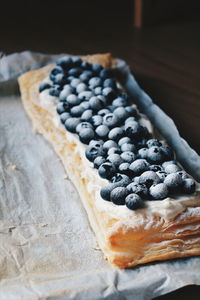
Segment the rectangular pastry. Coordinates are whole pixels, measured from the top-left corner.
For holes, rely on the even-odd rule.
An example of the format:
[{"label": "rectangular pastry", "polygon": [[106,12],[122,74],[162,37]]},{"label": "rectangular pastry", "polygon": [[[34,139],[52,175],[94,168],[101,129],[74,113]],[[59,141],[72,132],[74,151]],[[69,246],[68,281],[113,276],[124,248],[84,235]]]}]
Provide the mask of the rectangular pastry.
[{"label": "rectangular pastry", "polygon": [[191,256],[200,254],[200,198],[196,182],[182,168],[175,160],[173,151],[166,143],[155,138],[153,127],[147,118],[139,113],[135,105],[131,104],[130,99],[119,84],[112,69],[115,63],[110,53],[81,57],[64,57],[58,60],[56,65],[50,65],[24,74],[18,78],[24,107],[31,120],[36,131],[44,136],[52,145],[55,151],[61,159],[68,174],[78,191],[83,204],[87,212],[91,226],[96,235],[100,247],[110,263],[120,268],[129,268],[139,264],[160,260]]}]

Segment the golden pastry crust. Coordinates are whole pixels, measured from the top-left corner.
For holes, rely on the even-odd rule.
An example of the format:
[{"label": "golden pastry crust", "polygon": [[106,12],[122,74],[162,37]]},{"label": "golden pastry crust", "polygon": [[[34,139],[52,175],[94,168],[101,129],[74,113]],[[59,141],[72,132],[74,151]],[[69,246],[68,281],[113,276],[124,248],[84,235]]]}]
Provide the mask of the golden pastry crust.
[{"label": "golden pastry crust", "polygon": [[[114,217],[104,210],[99,210],[94,201],[94,196],[86,187],[89,179],[81,177],[80,169],[76,166],[85,166],[82,158],[78,152],[74,151],[76,144],[80,143],[78,139],[70,140],[70,133],[67,133],[64,127],[57,128],[53,121],[54,113],[56,113],[53,103],[51,111],[46,110],[40,105],[38,88],[41,81],[45,79],[54,65],[50,65],[43,68],[23,74],[19,79],[19,83],[24,107],[33,123],[36,130],[41,134],[50,142],[61,159],[67,172],[77,189],[84,206],[87,212],[91,226],[95,233],[99,244],[109,262],[114,265],[120,268],[128,268],[136,265],[158,260],[163,260],[180,257],[185,257],[200,254],[200,200],[199,193],[197,193],[191,207],[186,207],[185,210],[173,219],[167,220],[158,216],[142,214],[135,214],[133,219],[131,216],[126,218],[118,216]],[[109,67],[113,66],[113,60],[110,54],[86,56],[83,59],[93,63],[100,63],[105,67]],[[70,162],[67,158],[70,157]]]}]

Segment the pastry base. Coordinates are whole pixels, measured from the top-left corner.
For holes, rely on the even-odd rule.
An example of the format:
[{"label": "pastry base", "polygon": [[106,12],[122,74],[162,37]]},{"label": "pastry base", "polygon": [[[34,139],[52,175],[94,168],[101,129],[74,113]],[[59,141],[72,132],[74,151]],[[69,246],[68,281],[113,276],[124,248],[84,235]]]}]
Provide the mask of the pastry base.
[{"label": "pastry base", "polygon": [[[94,195],[88,192],[87,187],[87,179],[81,177],[80,170],[77,166],[83,166],[82,158],[78,153],[74,151],[76,142],[70,143],[67,139],[66,129],[56,128],[53,121],[53,115],[40,106],[38,87],[41,81],[47,77],[53,65],[23,74],[19,79],[19,83],[24,107],[33,124],[36,131],[44,136],[50,143],[57,154],[61,159],[69,177],[72,181],[79,193],[80,197],[87,212],[90,224],[96,235],[98,243],[104,254],[106,259],[112,264],[120,268],[129,268],[133,266],[158,260],[165,260],[174,258],[191,256],[200,254],[200,218],[199,195],[197,195],[197,202],[196,206],[188,207],[179,215],[173,220],[166,220],[158,216],[140,215],[124,219],[119,217],[113,218],[106,211],[102,211],[97,208],[94,201]],[[112,63],[111,55],[102,55],[88,56],[83,59],[95,63],[100,63],[105,67],[110,67]]]}]

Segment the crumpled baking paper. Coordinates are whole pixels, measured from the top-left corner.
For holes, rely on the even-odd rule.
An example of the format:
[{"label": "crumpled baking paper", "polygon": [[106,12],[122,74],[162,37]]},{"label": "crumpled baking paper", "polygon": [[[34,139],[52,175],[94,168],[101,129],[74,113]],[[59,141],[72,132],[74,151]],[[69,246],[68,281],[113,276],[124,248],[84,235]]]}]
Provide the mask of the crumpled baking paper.
[{"label": "crumpled baking paper", "polygon": [[[0,300],[10,300],[67,299],[89,300],[106,299],[147,300],[169,292],[189,284],[200,284],[200,257],[153,263],[137,267],[131,270],[118,270],[105,261],[102,253],[99,249],[77,192],[65,173],[61,162],[51,147],[41,136],[34,133],[30,122],[24,111],[19,97],[16,93],[16,76],[27,70],[39,67],[55,60],[59,56],[48,56],[27,51],[4,57],[0,64],[0,220]],[[134,94],[137,104],[139,104],[139,97],[135,97],[144,93],[131,76],[124,73],[125,85],[129,91]],[[162,115],[165,121],[167,116],[158,108],[157,116]],[[193,150],[186,144],[186,150],[190,157]],[[145,97],[151,100],[145,93]]]}]

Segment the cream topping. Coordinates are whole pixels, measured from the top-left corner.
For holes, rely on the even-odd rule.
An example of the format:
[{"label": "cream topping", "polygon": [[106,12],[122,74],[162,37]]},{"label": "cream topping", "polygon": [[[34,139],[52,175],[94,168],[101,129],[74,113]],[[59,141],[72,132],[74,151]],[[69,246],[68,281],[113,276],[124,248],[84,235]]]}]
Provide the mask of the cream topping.
[{"label": "cream topping", "polygon": [[[166,220],[172,219],[179,214],[185,210],[187,206],[200,206],[200,197],[196,195],[197,193],[193,195],[186,195],[180,196],[175,199],[169,198],[169,197],[163,200],[149,201],[145,201],[145,207],[141,209],[135,211],[128,209],[125,205],[121,206],[116,205],[111,202],[106,201],[101,198],[100,193],[100,189],[104,186],[108,184],[107,180],[101,178],[91,162],[86,158],[85,153],[86,145],[80,142],[76,134],[73,134],[67,131],[63,125],[61,124],[59,116],[56,111],[55,106],[58,101],[56,97],[49,96],[48,90],[44,90],[44,91],[40,93],[40,105],[52,115],[55,127],[65,131],[66,137],[69,142],[75,144],[75,152],[81,156],[83,166],[80,171],[83,178],[87,179],[88,183],[86,186],[88,192],[94,194],[94,204],[98,210],[102,211],[106,211],[111,217],[119,219],[134,218],[139,215],[154,216],[159,216]],[[145,126],[152,132],[153,128],[151,124],[147,118],[142,115],[141,123]]]}]

